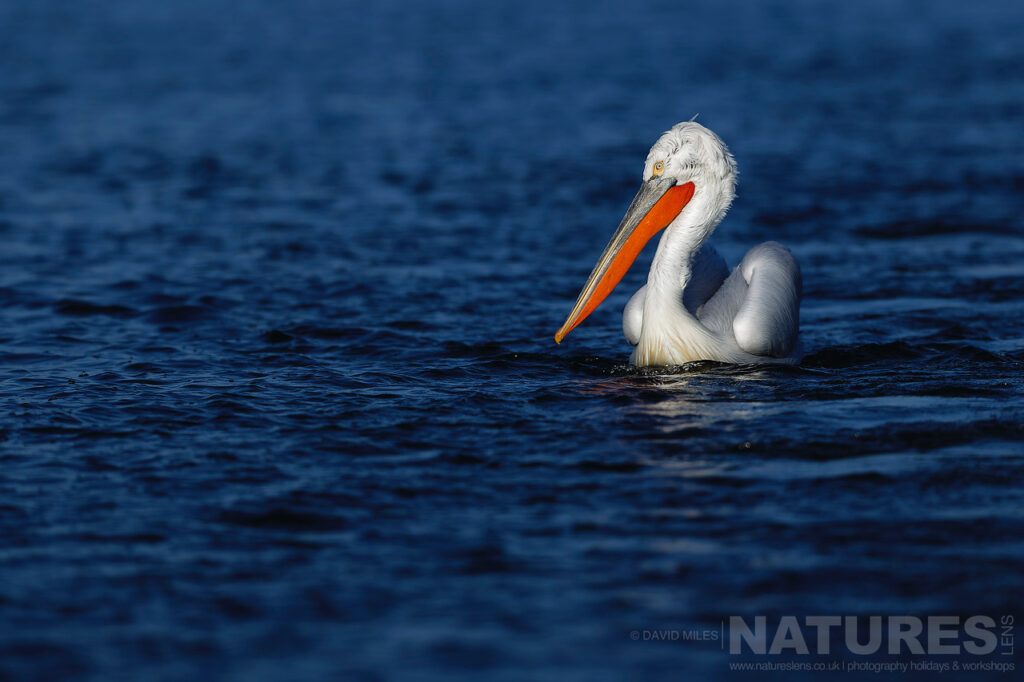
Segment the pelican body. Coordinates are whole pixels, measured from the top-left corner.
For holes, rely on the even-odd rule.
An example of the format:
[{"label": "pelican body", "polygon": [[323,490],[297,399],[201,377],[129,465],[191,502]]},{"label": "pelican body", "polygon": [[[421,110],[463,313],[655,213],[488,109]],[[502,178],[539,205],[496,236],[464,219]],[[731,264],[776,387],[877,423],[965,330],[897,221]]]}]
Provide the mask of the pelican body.
[{"label": "pelican body", "polygon": [[623,312],[623,332],[634,349],[630,360],[636,366],[669,366],[704,360],[738,364],[755,363],[795,364],[800,358],[798,334],[802,281],[799,267],[789,250],[775,242],[766,242],[751,249],[731,274],[721,256],[706,242],[734,200],[737,172],[735,160],[724,143],[713,132],[693,121],[676,124],[655,143],[647,156],[641,187],[589,277],[565,323],[554,337],[558,343],[596,308],[617,285],[651,237],[663,230],[645,285],[630,298]]}]

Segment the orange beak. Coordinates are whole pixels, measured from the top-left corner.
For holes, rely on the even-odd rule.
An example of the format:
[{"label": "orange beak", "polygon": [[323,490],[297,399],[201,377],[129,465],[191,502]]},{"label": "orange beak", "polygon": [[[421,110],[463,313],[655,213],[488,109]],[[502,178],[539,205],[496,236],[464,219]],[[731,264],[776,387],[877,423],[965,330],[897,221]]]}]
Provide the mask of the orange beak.
[{"label": "orange beak", "polygon": [[598,260],[567,319],[555,336],[556,343],[560,343],[565,336],[591,314],[605,299],[622,279],[646,244],[652,237],[671,223],[691,199],[696,188],[692,182],[677,186],[674,179],[655,176],[646,182],[640,189],[615,233]]}]

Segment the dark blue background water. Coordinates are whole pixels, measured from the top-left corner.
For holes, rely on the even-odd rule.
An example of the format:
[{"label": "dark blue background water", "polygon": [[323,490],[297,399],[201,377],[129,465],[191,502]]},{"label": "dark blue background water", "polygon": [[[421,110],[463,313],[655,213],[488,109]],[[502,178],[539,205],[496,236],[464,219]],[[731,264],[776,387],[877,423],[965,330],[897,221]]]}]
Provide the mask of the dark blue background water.
[{"label": "dark blue background water", "polygon": [[[1024,299],[1024,135],[1024,5],[1013,2],[547,2],[3,2],[0,20],[0,676],[16,679],[422,679],[713,679],[729,677],[728,657],[708,643],[630,641],[632,629],[716,627],[731,614],[1021,614],[1024,561]],[[732,147],[742,171],[739,199],[713,241],[733,264],[756,242],[779,239],[797,255],[804,272],[803,336],[810,355],[797,370],[698,365],[670,373],[632,371],[619,327],[621,306],[647,273],[642,261],[606,305],[558,347],[551,338],[639,183],[644,155],[663,129],[696,113]]]}]

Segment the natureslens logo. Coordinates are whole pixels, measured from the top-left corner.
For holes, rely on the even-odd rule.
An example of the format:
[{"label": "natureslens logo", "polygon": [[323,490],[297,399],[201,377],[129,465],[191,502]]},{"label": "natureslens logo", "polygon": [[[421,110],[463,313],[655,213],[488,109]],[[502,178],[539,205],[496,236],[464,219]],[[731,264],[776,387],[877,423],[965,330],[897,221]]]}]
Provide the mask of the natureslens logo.
[{"label": "natureslens logo", "polygon": [[827,672],[832,671],[906,672],[910,670],[938,672],[953,671],[1015,671],[1015,617],[1011,615],[980,615],[948,615],[911,616],[903,615],[826,615],[769,617],[765,616],[731,616],[721,621],[718,628],[632,630],[629,637],[634,641],[706,644],[728,653],[730,670]]},{"label": "natureslens logo", "polygon": [[980,656],[999,655],[1012,656],[1014,652],[1014,616],[971,615],[963,618],[955,615],[907,616],[855,616],[817,615],[804,617],[784,616],[770,626],[767,616],[755,616],[751,619],[740,616],[730,616],[722,639],[730,654],[779,655],[843,655],[864,656],[893,655],[967,655]]}]

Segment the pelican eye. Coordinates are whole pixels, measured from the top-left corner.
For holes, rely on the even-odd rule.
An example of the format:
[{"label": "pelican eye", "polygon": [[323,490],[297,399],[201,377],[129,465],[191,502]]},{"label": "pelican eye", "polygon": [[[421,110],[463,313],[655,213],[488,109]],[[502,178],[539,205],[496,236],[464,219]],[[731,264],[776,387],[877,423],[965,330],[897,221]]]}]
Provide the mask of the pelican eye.
[{"label": "pelican eye", "polygon": [[665,167],[664,161],[657,161],[653,168],[653,175],[660,175],[664,170],[664,165]]}]

